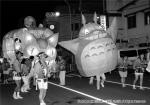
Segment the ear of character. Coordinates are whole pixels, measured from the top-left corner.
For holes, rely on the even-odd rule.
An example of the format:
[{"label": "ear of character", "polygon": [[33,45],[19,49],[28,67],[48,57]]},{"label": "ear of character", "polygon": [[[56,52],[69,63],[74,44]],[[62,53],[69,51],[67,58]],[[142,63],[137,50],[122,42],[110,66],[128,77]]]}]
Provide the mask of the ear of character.
[{"label": "ear of character", "polygon": [[98,24],[97,23],[97,15],[95,11],[93,19],[94,23]]},{"label": "ear of character", "polygon": [[56,33],[54,34],[48,38],[48,41],[51,46],[56,47],[58,41],[58,37],[59,33]]},{"label": "ear of character", "polygon": [[86,24],[86,20],[83,14],[81,14],[82,18],[82,24],[85,25]]},{"label": "ear of character", "polygon": [[117,21],[116,17],[115,17],[112,22],[110,27],[108,28],[107,32],[110,36],[111,34],[111,36],[114,41],[115,42],[116,42],[117,32],[118,27],[117,26]]}]

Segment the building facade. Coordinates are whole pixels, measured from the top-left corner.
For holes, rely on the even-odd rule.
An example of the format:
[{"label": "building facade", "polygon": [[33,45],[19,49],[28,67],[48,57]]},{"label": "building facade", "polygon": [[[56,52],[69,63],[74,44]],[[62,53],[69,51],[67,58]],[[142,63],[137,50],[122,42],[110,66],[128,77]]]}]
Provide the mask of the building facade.
[{"label": "building facade", "polygon": [[119,40],[118,42],[122,41],[122,43],[118,43],[119,46],[122,47],[141,47],[148,46],[150,41],[150,0],[107,0],[107,12],[110,13],[121,13],[121,17],[118,20],[119,26],[118,30],[118,34],[117,39]]}]

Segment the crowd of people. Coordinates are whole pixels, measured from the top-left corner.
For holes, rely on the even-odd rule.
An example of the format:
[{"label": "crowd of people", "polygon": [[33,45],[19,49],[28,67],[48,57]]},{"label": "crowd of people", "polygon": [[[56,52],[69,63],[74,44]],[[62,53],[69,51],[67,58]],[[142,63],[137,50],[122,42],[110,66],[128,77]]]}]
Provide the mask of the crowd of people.
[{"label": "crowd of people", "polygon": [[125,82],[126,84],[126,79],[128,75],[128,69],[129,65],[132,65],[132,68],[134,71],[135,78],[133,82],[133,89],[136,89],[136,84],[139,78],[140,78],[140,89],[143,90],[144,90],[143,85],[143,79],[144,73],[147,67],[149,60],[150,59],[146,59],[148,58],[143,55],[145,54],[140,54],[134,62],[129,61],[127,56],[123,56],[121,62],[119,62],[118,67],[119,74],[121,78],[122,87],[126,87]]},{"label": "crowd of people", "polygon": [[[12,65],[6,61],[8,60],[4,60],[3,63],[1,61],[1,69],[3,76],[4,77],[2,82],[7,85],[9,77],[10,78],[12,78],[11,81],[13,80],[16,85],[15,90],[14,88],[13,98],[16,99],[20,99],[24,98],[20,95],[20,92],[27,92],[30,90],[30,86],[31,82],[36,86],[37,87],[35,88],[40,90],[39,96],[39,100],[41,104],[41,105],[45,105],[44,99],[46,95],[46,91],[48,88],[48,79],[52,74],[51,75],[52,68],[49,68],[48,63],[47,65],[45,58],[46,60],[47,56],[44,52],[40,53],[36,56],[31,56],[28,58],[24,58],[23,53],[19,51],[16,51],[16,58]],[[58,70],[55,71],[59,72],[60,85],[65,85],[65,77],[66,71],[65,66],[66,68],[66,63],[62,56],[58,56],[57,63],[56,62],[57,68]],[[23,82],[23,86],[22,84]],[[31,79],[32,78],[34,79]]]}]

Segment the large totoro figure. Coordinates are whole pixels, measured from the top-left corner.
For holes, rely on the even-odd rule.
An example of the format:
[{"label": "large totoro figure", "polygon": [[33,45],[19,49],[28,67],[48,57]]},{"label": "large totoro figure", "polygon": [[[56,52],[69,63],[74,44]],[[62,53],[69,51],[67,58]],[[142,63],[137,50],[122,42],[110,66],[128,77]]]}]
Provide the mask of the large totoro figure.
[{"label": "large totoro figure", "polygon": [[65,48],[72,52],[75,56],[76,64],[79,71],[82,76],[88,77],[97,75],[101,73],[105,73],[115,69],[115,68],[117,64],[118,51],[116,46],[115,43],[117,32],[117,27],[116,18],[114,18],[110,27],[105,31],[101,25],[97,24],[97,17],[98,16],[94,15],[94,23],[90,23],[86,24],[86,21],[84,16],[82,14],[82,22],[83,26],[80,31],[79,34],[79,38],[73,39],[75,40],[65,41],[59,42],[60,45]]}]

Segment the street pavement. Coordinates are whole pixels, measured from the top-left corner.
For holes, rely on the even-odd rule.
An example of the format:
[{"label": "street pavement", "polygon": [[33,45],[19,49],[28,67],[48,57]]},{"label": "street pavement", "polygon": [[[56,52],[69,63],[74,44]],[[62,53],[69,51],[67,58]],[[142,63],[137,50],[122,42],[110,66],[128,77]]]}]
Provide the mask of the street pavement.
[{"label": "street pavement", "polygon": [[[124,88],[121,87],[119,75],[117,71],[112,71],[114,72],[108,73],[106,75],[106,79],[105,86],[103,89],[101,86],[100,90],[96,90],[96,82],[95,80],[93,85],[89,85],[89,78],[85,77],[81,77],[78,73],[67,74],[66,79],[66,85],[64,86],[57,85],[59,84],[59,79],[57,78],[50,78],[49,81],[49,86],[45,100],[47,104],[48,105],[129,105],[150,105],[150,99],[149,101],[150,95],[150,74],[148,73],[145,74],[144,79],[143,85],[145,88],[144,90],[140,90],[139,87],[135,90],[132,89],[132,83],[134,79],[134,75],[131,71],[128,75],[127,81],[127,86]],[[0,105],[39,105],[38,95],[39,91],[34,90],[36,89],[31,84],[31,90],[27,93],[21,93],[21,94],[24,98],[20,100],[14,100],[12,97],[13,92],[15,85],[13,84],[1,84],[0,87]]]}]

